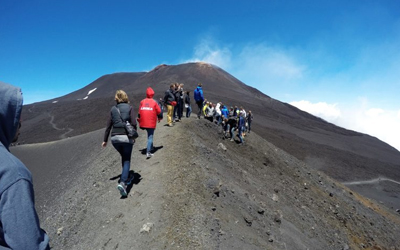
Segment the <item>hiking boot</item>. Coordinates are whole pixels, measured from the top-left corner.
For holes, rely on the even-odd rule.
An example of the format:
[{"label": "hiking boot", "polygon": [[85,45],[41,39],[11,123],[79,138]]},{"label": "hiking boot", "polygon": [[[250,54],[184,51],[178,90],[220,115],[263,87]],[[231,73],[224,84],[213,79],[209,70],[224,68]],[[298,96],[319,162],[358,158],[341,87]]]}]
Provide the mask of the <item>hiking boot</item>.
[{"label": "hiking boot", "polygon": [[120,192],[121,196],[126,197],[127,195],[126,187],[128,187],[122,182],[120,182],[117,187],[117,188]]},{"label": "hiking boot", "polygon": [[148,160],[150,158],[155,155],[153,154],[148,152],[146,155]]}]

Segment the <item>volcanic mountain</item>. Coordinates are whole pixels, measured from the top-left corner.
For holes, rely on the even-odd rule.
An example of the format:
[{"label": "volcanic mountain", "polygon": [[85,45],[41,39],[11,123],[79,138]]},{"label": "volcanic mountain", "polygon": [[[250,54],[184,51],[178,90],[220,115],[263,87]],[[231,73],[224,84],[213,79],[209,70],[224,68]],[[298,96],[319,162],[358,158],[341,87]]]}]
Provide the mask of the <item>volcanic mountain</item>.
[{"label": "volcanic mountain", "polygon": [[[229,106],[242,106],[247,110],[251,110],[255,118],[252,126],[254,131],[265,139],[313,168],[321,171],[366,196],[384,204],[391,209],[395,210],[400,208],[400,152],[394,148],[374,137],[339,127],[325,121],[288,104],[276,100],[245,84],[222,69],[210,64],[202,63],[189,63],[178,65],[160,65],[149,72],[129,73],[117,73],[103,76],[83,88],[62,97],[25,106],[23,115],[24,125],[21,132],[20,143],[24,144],[53,141],[83,134],[105,127],[110,108],[114,104],[114,94],[117,89],[122,89],[127,92],[134,107],[138,107],[139,101],[145,97],[146,87],[152,87],[155,92],[155,99],[163,97],[170,84],[175,82],[184,83],[184,89],[193,92],[198,83],[202,83],[205,98],[213,102],[221,102]],[[194,103],[193,110],[197,110]]]},{"label": "volcanic mountain", "polygon": [[[60,98],[24,106],[20,143],[10,150],[27,165],[33,176],[37,209],[42,226],[50,235],[52,249],[296,249],[400,249],[400,223],[399,210],[400,154],[397,150],[373,137],[338,127],[289,105],[274,99],[245,84],[218,67],[203,63],[191,63],[174,66],[161,65],[149,72],[119,73],[103,76],[81,89]],[[123,199],[116,188],[121,170],[120,157],[111,145],[101,148],[105,126],[117,89],[124,89],[128,94],[132,104],[136,109],[148,86],[155,90],[155,98],[161,98],[172,82],[184,83],[184,89],[193,91],[198,83],[202,83],[205,97],[212,102],[222,102],[229,106],[242,106],[254,114],[253,131],[245,137],[245,145],[226,140],[221,127],[204,119],[197,119],[194,114],[171,127],[165,126],[165,119],[157,125],[154,140],[156,151],[151,159],[146,159],[146,133],[140,129],[132,154],[131,173],[135,178],[128,188],[129,196]]]}]

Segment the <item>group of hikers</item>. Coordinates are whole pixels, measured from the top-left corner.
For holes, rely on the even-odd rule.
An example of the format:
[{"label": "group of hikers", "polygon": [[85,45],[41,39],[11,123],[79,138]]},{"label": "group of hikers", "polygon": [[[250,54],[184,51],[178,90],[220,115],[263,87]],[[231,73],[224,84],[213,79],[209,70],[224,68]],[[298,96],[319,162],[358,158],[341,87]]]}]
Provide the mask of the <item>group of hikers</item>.
[{"label": "group of hikers", "polygon": [[[186,110],[186,117],[189,118],[192,112],[190,91],[183,92],[183,84],[173,83],[165,93],[164,98],[161,98],[157,101],[153,99],[154,95],[154,90],[149,86],[146,91],[146,98],[140,102],[138,114],[136,119],[134,109],[129,103],[128,95],[122,90],[118,90],[115,95],[116,105],[111,108],[110,114],[104,136],[102,147],[106,147],[110,132],[112,145],[119,153],[122,159],[122,171],[120,180],[117,187],[120,192],[121,196],[127,196],[127,187],[132,182],[133,176],[129,176],[131,155],[134,142],[134,138],[127,136],[126,123],[131,124],[137,131],[137,123],[139,123],[139,127],[147,131],[147,142],[146,155],[147,159],[151,158],[154,154],[153,137],[156,126],[163,118],[164,105],[167,109],[167,126],[172,127],[175,122],[180,122],[183,116],[184,107]],[[221,103],[214,104],[205,100],[201,83],[197,87],[194,91],[194,99],[198,108],[197,119],[202,117],[223,127],[225,137],[234,142],[234,131],[238,130],[239,143],[244,145],[244,137],[246,132],[250,134],[253,116],[250,110],[247,114],[243,108],[231,107],[229,111],[226,106]]]},{"label": "group of hikers", "polygon": [[[220,102],[216,103],[217,104],[208,101],[204,97],[201,82],[194,91],[194,99],[198,108],[197,117],[200,119],[202,115],[205,119],[223,126],[225,137],[229,137],[231,141],[234,141],[234,131],[238,131],[238,136],[241,144],[244,144],[244,137],[246,133],[250,133],[251,129],[251,124],[253,120],[253,115],[250,110],[247,114],[243,107],[231,106],[228,111],[228,107]],[[172,127],[174,122],[181,121],[183,114],[183,107],[186,107],[186,117],[189,118],[192,111],[191,102],[190,91],[183,92],[183,84],[174,83],[176,84],[171,84],[169,90],[166,91],[163,102],[167,107],[168,126]]]},{"label": "group of hikers", "polygon": [[[0,249],[49,249],[49,238],[44,230],[40,228],[39,220],[34,205],[34,194],[31,174],[24,164],[9,152],[9,145],[18,139],[21,122],[20,118],[23,105],[22,94],[19,88],[0,82],[0,120],[1,124],[0,137],[0,202],[1,206],[0,213]],[[127,187],[132,183],[133,177],[129,175],[131,157],[135,138],[128,136],[129,126],[137,130],[138,122],[140,128],[147,131],[147,140],[146,157],[151,158],[155,150],[153,143],[153,137],[156,126],[163,118],[163,112],[165,105],[167,109],[167,126],[172,127],[174,122],[178,122],[182,120],[184,108],[186,108],[186,117],[189,118],[192,112],[190,91],[183,92],[183,84],[171,84],[169,89],[165,93],[164,97],[155,102],[153,89],[149,87],[146,91],[146,98],[140,102],[138,114],[136,117],[134,109],[129,103],[128,95],[122,90],[116,91],[115,98],[116,104],[111,109],[103,139],[102,147],[106,147],[110,133],[112,146],[118,151],[121,157],[122,172],[117,188],[123,197],[127,197]],[[214,104],[204,99],[202,85],[198,84],[194,92],[194,100],[198,108],[197,118],[204,118],[223,126],[225,136],[233,140],[235,130],[237,130],[240,143],[244,143],[244,136],[246,132],[250,133],[253,116],[250,110],[247,114],[243,108],[232,107],[229,109],[221,103]]]}]

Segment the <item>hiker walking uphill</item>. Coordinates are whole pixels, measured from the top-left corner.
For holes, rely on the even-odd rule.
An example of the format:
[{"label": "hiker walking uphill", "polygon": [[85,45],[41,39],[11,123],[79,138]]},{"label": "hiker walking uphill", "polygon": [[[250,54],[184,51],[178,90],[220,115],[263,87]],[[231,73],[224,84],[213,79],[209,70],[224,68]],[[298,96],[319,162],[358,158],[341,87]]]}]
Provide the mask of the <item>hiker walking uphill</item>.
[{"label": "hiker walking uphill", "polygon": [[129,100],[127,94],[122,90],[118,90],[115,95],[115,100],[117,103],[117,105],[111,108],[110,115],[104,135],[104,139],[101,147],[106,147],[109,135],[111,130],[111,141],[114,148],[118,151],[121,156],[122,160],[122,171],[121,175],[120,182],[117,187],[120,192],[121,196],[127,196],[127,190],[126,192],[127,185],[129,185],[132,179],[129,176],[131,157],[134,141],[134,139],[128,137],[125,127],[125,121],[129,121],[134,127],[136,130],[136,122],[133,108],[129,104]]},{"label": "hiker walking uphill", "polygon": [[18,139],[21,122],[20,120],[23,103],[22,94],[20,89],[10,85],[0,82],[0,186],[0,249],[39,249],[37,250],[49,249],[49,238],[46,233],[40,227],[39,222],[34,203],[34,193],[31,173],[20,160],[10,153],[9,148],[10,144]]},{"label": "hiker walking uphill", "polygon": [[203,84],[199,83],[197,88],[194,91],[194,98],[198,107],[198,112],[197,116],[199,120],[203,109],[204,96],[203,95],[202,85]]},{"label": "hiker walking uphill", "polygon": [[153,143],[153,137],[157,122],[160,122],[161,118],[160,116],[161,110],[157,102],[153,99],[154,93],[153,89],[150,86],[146,91],[147,98],[143,99],[140,103],[138,117],[137,121],[139,122],[139,127],[142,129],[146,129],[148,137],[146,154],[147,158],[153,157],[153,152],[154,148]]},{"label": "hiker walking uphill", "polygon": [[164,101],[164,102],[167,107],[167,120],[168,126],[172,127],[173,120],[174,106],[176,106],[177,103],[175,99],[174,92],[175,84],[171,84],[169,89],[165,92]]}]

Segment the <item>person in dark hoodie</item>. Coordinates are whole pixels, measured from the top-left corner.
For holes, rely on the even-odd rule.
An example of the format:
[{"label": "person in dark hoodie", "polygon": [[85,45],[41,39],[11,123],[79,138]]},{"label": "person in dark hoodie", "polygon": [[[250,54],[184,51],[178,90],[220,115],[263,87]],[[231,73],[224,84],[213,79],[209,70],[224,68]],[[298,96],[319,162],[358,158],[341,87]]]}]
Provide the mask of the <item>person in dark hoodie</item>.
[{"label": "person in dark hoodie", "polygon": [[117,104],[111,108],[110,114],[104,136],[102,147],[106,147],[109,135],[111,130],[111,141],[114,148],[118,151],[121,156],[122,160],[122,171],[120,181],[117,188],[120,192],[121,196],[126,197],[127,193],[126,189],[132,180],[129,176],[131,157],[134,141],[133,139],[128,137],[125,128],[124,121],[129,121],[136,130],[137,128],[133,107],[129,104],[129,100],[127,94],[122,90],[117,90],[115,96],[115,100]]},{"label": "person in dark hoodie", "polygon": [[164,103],[167,107],[167,122],[169,127],[172,127],[173,120],[174,106],[176,106],[176,102],[175,98],[174,93],[175,84],[171,84],[170,87],[165,93],[164,99]]},{"label": "person in dark hoodie", "polygon": [[153,89],[151,87],[147,87],[146,94],[147,98],[143,99],[140,103],[138,116],[139,128],[146,129],[148,137],[146,154],[147,158],[151,158],[153,155],[153,148],[154,150],[153,141],[153,137],[157,122],[161,122],[159,116],[161,114],[161,110],[157,102],[153,99],[154,93]]},{"label": "person in dark hoodie", "polygon": [[24,249],[35,250],[50,249],[49,244],[49,238],[45,231],[41,229],[34,203],[34,192],[31,173],[22,162],[9,152],[9,148],[10,144],[18,139],[21,113],[23,105],[22,91],[18,88],[4,83],[0,83],[0,183],[0,249]]}]

